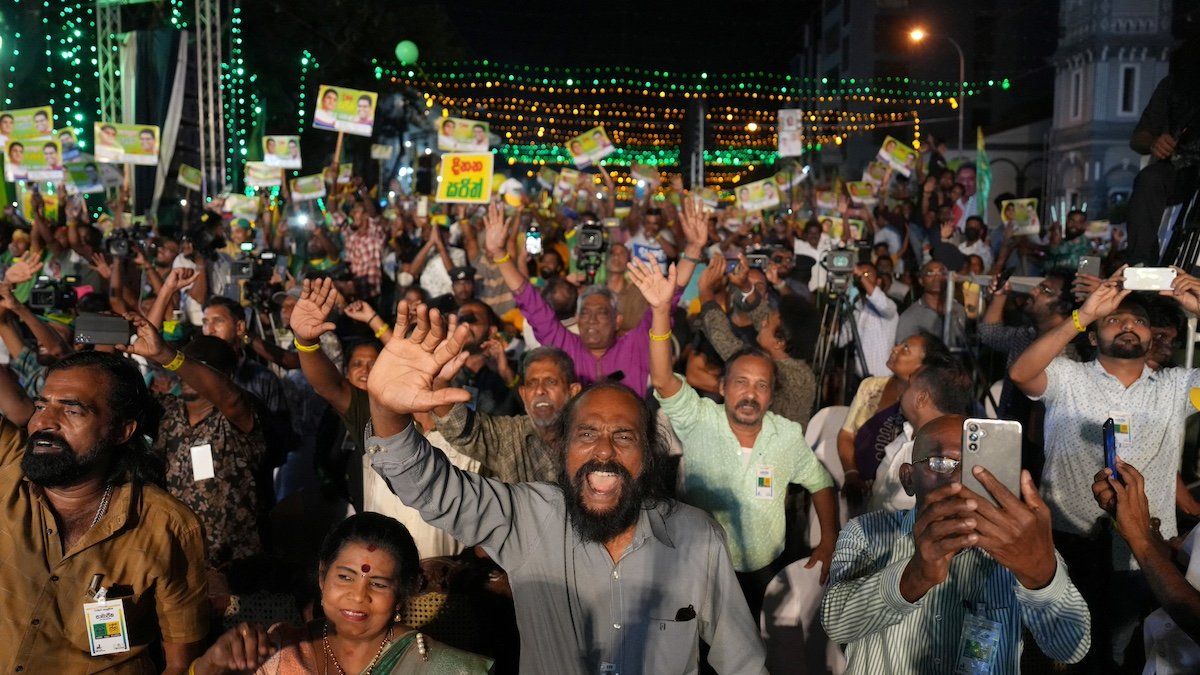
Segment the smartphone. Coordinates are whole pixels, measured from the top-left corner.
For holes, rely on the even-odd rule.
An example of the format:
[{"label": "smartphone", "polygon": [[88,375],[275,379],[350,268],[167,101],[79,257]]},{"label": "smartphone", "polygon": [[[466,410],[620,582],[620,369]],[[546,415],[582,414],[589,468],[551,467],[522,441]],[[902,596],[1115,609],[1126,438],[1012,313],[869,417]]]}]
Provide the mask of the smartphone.
[{"label": "smartphone", "polygon": [[90,313],[79,313],[75,323],[75,332],[74,343],[79,344],[102,345],[128,345],[132,332],[130,323],[122,317],[110,314]]},{"label": "smartphone", "polygon": [[757,269],[762,270],[766,268],[770,261],[768,254],[747,254],[746,256],[748,265],[752,269]]},{"label": "smartphone", "polygon": [[726,257],[726,274],[731,274],[735,272],[740,264],[740,260],[737,258],[730,258]]},{"label": "smartphone", "polygon": [[1171,290],[1173,282],[1177,274],[1174,268],[1164,268],[1136,267],[1125,269],[1123,286],[1125,290],[1145,291],[1154,291]]},{"label": "smartphone", "polygon": [[999,503],[972,473],[975,466],[983,466],[1002,484],[1019,499],[1021,494],[1020,487],[1022,440],[1022,425],[1017,421],[970,418],[963,422],[961,446],[961,481],[963,485],[999,507]]},{"label": "smartphone", "polygon": [[1115,423],[1112,418],[1108,418],[1103,425],[1104,462],[1106,467],[1111,471],[1114,478],[1120,480],[1116,465],[1116,446]]},{"label": "smartphone", "polygon": [[418,196],[416,204],[416,217],[428,217],[429,213],[429,200],[428,196]]},{"label": "smartphone", "polygon": [[1101,277],[1101,258],[1098,256],[1082,256],[1079,261],[1079,265],[1077,271],[1078,274],[1085,274],[1097,277]]},{"label": "smartphone", "polygon": [[527,254],[536,256],[541,254],[543,250],[541,235],[540,231],[535,226],[531,226],[526,234],[525,241],[525,248]]}]

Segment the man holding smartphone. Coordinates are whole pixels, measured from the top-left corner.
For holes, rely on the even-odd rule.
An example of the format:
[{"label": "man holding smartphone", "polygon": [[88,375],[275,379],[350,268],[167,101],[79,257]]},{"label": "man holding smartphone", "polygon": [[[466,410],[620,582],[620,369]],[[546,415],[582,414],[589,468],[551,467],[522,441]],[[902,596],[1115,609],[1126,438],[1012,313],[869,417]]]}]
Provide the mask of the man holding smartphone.
[{"label": "man holding smartphone", "polygon": [[851,520],[841,531],[833,558],[829,585],[821,605],[821,622],[832,641],[847,644],[848,673],[873,673],[1018,672],[1023,632],[1027,628],[1043,652],[1059,662],[1074,663],[1082,659],[1090,647],[1088,609],[1054,548],[1049,513],[1028,472],[1022,472],[1020,498],[980,467],[974,474],[998,505],[961,484],[961,433],[965,417],[948,415],[926,423],[916,435],[911,462],[901,465],[900,476],[906,491],[915,497],[915,509],[872,512]]},{"label": "man holding smartphone", "polygon": [[[1010,378],[1029,398],[1045,402],[1045,462],[1042,483],[1059,545],[1076,582],[1096,617],[1094,659],[1122,664],[1125,650],[1142,615],[1148,610],[1151,596],[1144,577],[1124,541],[1112,538],[1103,512],[1092,498],[1092,479],[1103,466],[1102,424],[1111,417],[1116,425],[1117,455],[1143,472],[1152,515],[1160,520],[1164,538],[1177,534],[1175,512],[1176,475],[1180,465],[1184,418],[1191,412],[1187,391],[1200,384],[1200,370],[1175,368],[1153,371],[1146,360],[1152,341],[1151,323],[1144,299],[1123,288],[1124,267],[1100,285],[1070,318],[1042,335],[1011,365]],[[1187,311],[1200,314],[1200,281],[1179,270],[1170,290],[1160,294],[1174,297]],[[1059,355],[1074,338],[1084,332],[1099,352],[1095,360],[1079,364]],[[1114,586],[1126,591],[1114,594]]]}]

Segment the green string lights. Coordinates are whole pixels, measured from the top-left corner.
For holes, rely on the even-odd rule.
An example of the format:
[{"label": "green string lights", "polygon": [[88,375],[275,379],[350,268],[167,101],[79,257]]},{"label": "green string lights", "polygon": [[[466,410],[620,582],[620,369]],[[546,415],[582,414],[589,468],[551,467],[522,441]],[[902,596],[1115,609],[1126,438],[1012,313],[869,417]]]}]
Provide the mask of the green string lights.
[{"label": "green string lights", "polygon": [[[92,94],[98,73],[95,69],[96,59],[94,2],[79,1],[63,6],[57,56],[62,65],[62,74],[55,79],[61,80],[62,105],[54,110],[58,127],[71,126],[79,129],[84,127],[85,108],[98,103],[98,97]],[[90,64],[89,74],[85,76],[85,70]],[[83,90],[87,86],[88,94]]]},{"label": "green string lights", "polygon": [[315,70],[319,68],[319,62],[309,50],[305,49],[301,51],[300,64],[299,87],[296,109],[297,113],[297,133],[302,135],[306,127],[308,105],[306,95],[309,85],[308,79],[310,70]]},{"label": "green string lights", "polygon": [[[555,144],[520,144],[500,146],[493,152],[508,164],[543,165],[570,165],[574,162],[563,146]],[[628,166],[632,163],[648,164],[658,166],[678,166],[679,152],[677,148],[633,147],[619,147],[614,153],[605,158],[604,165]],[[705,165],[737,167],[774,164],[778,158],[777,151],[754,148],[727,148],[704,151]],[[811,146],[809,150],[818,148]]]},{"label": "green string lights", "polygon": [[226,180],[228,185],[236,185],[241,174],[242,166],[248,154],[247,142],[256,103],[256,95],[248,90],[248,86],[256,81],[257,75],[247,73],[244,57],[241,5],[240,0],[234,0],[231,11],[230,28],[230,59],[222,64],[224,82],[224,113],[226,129]]}]

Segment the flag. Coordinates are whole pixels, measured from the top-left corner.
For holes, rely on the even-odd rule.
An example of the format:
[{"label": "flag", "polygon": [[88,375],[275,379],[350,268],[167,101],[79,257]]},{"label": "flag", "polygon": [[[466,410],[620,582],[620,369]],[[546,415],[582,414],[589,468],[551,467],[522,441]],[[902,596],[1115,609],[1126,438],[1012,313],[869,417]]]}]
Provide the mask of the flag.
[{"label": "flag", "polygon": [[988,200],[992,178],[990,163],[986,151],[984,137],[981,127],[977,127],[976,189],[975,203],[978,214],[986,222],[988,211]]}]

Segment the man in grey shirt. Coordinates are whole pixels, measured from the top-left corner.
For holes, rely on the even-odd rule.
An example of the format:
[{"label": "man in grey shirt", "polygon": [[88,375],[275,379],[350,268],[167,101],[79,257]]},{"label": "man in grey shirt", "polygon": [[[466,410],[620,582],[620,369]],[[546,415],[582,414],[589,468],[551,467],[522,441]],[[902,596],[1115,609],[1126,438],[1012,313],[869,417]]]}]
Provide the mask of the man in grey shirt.
[{"label": "man in grey shirt", "polygon": [[[952,298],[946,297],[947,275],[951,273],[943,263],[931,260],[922,267],[919,280],[922,288],[922,296],[900,315],[895,334],[895,344],[899,344],[912,335],[924,330],[942,338],[951,347],[962,345],[965,333],[966,317],[964,307]],[[944,335],[946,304],[950,304],[951,318],[950,333],[948,341]]]},{"label": "man in grey shirt", "polygon": [[710,646],[708,661],[719,673],[764,673],[764,649],[739,588],[720,527],[702,511],[663,497],[658,474],[666,455],[649,407],[625,385],[602,382],[572,399],[561,414],[557,448],[563,463],[557,483],[507,484],[456,469],[413,428],[411,414],[468,399],[467,391],[432,388],[435,375],[462,362],[466,327],[445,326],[437,314],[419,306],[414,333],[407,339],[407,305],[402,302],[395,334],[374,366],[368,383],[373,423],[367,443],[373,466],[405,504],[418,510],[429,523],[445,530],[467,545],[479,545],[509,573],[521,636],[521,673],[636,674],[697,674],[701,638]]}]

